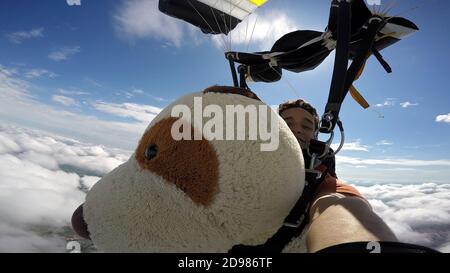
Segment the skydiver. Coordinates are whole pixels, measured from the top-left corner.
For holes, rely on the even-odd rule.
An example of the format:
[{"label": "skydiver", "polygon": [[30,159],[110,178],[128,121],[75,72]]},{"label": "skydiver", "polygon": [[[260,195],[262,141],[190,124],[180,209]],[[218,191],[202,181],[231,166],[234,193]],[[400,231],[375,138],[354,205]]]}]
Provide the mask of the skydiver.
[{"label": "skydiver", "polygon": [[[398,242],[398,239],[387,225],[373,210],[371,206],[364,196],[354,187],[337,178],[335,171],[335,157],[331,156],[314,168],[322,171],[325,177],[318,190],[312,203],[309,213],[310,226],[306,234],[306,243],[308,252],[316,252],[334,246],[352,242],[370,242],[374,241],[393,242]],[[319,117],[315,108],[306,101],[299,99],[300,100],[290,101],[280,104],[278,111],[296,137],[303,151],[307,149],[312,139],[314,139],[319,128]],[[304,151],[304,158],[308,157]]]}]

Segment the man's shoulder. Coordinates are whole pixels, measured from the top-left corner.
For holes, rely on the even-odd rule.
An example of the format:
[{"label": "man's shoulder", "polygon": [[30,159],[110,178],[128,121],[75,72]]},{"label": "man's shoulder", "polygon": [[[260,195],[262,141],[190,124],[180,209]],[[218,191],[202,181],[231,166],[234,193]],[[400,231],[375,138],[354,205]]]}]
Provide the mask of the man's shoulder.
[{"label": "man's shoulder", "polygon": [[331,175],[327,174],[323,181],[319,187],[317,195],[322,195],[328,193],[338,193],[346,195],[355,196],[359,197],[364,198],[362,194],[353,186]]}]

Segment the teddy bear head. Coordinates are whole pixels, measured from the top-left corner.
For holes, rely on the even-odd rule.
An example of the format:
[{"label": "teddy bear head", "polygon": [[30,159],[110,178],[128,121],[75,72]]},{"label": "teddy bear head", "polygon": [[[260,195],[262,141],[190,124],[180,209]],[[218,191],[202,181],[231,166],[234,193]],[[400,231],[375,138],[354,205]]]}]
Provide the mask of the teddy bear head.
[{"label": "teddy bear head", "polygon": [[[164,109],[150,123],[129,160],[106,175],[95,184],[87,194],[85,203],[78,208],[71,219],[77,233],[92,240],[98,249],[109,252],[226,252],[238,244],[253,245],[263,244],[278,230],[302,193],[305,179],[302,151],[295,137],[282,119],[268,106],[262,102],[250,91],[228,87],[213,86],[203,91],[183,96]],[[237,114],[243,109],[244,115]]]}]

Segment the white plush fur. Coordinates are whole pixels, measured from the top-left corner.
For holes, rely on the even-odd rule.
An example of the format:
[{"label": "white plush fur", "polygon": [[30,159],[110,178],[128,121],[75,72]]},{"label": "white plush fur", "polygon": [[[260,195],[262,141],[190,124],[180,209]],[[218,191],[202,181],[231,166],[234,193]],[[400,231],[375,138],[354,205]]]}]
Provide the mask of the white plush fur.
[{"label": "white plush fur", "polygon": [[[92,240],[100,250],[116,252],[227,252],[233,245],[242,244],[253,245],[262,244],[276,232],[301,194],[304,186],[304,167],[302,153],[297,141],[283,120],[268,107],[269,111],[277,117],[279,129],[279,148],[274,151],[260,151],[262,140],[210,140],[217,153],[219,164],[219,190],[210,206],[197,205],[182,191],[155,174],[140,168],[133,156],[126,162],[101,179],[88,193],[84,207],[84,215]],[[203,96],[203,107],[209,104],[226,105],[261,105],[261,102],[239,95],[210,93],[206,94],[195,93],[184,96],[167,107],[151,122],[147,130],[160,120],[169,117],[173,106],[179,104],[185,104],[193,110],[193,96]],[[193,158],[192,160],[202,160],[202,158]]]}]

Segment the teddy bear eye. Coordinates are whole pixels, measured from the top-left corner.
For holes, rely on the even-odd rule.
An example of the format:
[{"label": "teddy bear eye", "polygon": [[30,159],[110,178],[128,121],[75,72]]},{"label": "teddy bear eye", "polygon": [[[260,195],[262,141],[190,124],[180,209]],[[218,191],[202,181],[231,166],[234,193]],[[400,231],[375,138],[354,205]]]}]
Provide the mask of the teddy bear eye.
[{"label": "teddy bear eye", "polygon": [[157,155],[157,148],[156,144],[152,144],[148,146],[145,151],[144,155],[147,160],[151,160],[152,159]]}]

